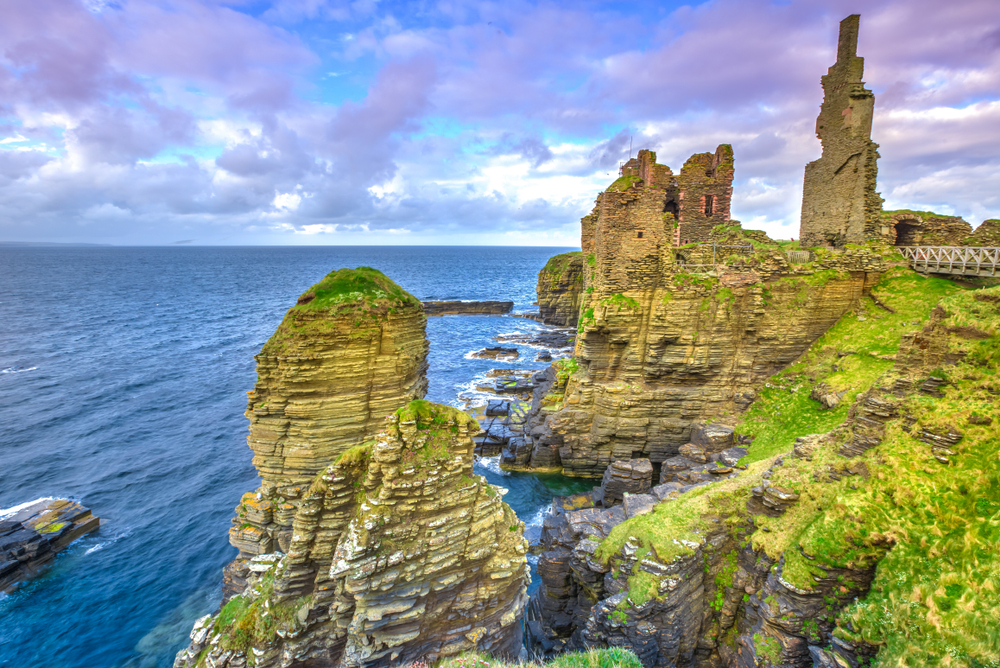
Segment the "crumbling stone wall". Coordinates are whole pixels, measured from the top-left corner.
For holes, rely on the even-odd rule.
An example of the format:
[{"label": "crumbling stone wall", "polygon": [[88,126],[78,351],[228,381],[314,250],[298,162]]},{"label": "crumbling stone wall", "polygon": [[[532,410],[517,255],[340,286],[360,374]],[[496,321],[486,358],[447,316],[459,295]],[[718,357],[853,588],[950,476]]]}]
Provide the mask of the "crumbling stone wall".
[{"label": "crumbling stone wall", "polygon": [[1000,247],[1000,219],[990,219],[985,221],[968,237],[961,241],[961,245],[970,246]]},{"label": "crumbling stone wall", "polygon": [[957,216],[942,216],[929,212],[907,211],[883,212],[884,236],[896,246],[951,246],[958,245],[971,234],[972,228],[965,220]]},{"label": "crumbling stone wall", "polygon": [[709,241],[714,227],[729,221],[734,169],[732,145],[724,144],[718,147],[715,153],[702,153],[691,156],[685,163],[677,180],[679,191],[679,222],[676,239],[677,245]]},{"label": "crumbling stone wall", "polygon": [[876,193],[878,145],[870,139],[875,98],[872,92],[864,87],[863,77],[864,59],[856,55],[860,15],[852,15],[841,21],[837,61],[822,78],[824,98],[816,126],[816,133],[822,144],[822,158],[808,164],[805,170],[800,235],[803,247],[824,245],[840,247],[847,243],[857,243],[872,239],[883,239],[881,212],[882,198]]}]

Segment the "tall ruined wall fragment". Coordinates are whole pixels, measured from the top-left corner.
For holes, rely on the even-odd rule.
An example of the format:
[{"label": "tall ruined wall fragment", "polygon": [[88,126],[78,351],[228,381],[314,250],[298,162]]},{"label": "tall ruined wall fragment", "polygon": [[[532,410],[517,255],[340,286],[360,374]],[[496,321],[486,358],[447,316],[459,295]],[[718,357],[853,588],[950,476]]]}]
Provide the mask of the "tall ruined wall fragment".
[{"label": "tall ruined wall fragment", "polygon": [[679,194],[679,221],[676,245],[710,241],[713,228],[730,220],[730,207],[733,190],[734,166],[733,150],[729,144],[723,144],[718,147],[715,153],[695,154],[685,163],[677,179]]},{"label": "tall ruined wall fragment", "polygon": [[[425,396],[428,342],[425,337],[426,320],[419,301],[375,269],[361,268],[334,271],[304,293],[257,356],[258,378],[253,391],[248,393],[249,443],[262,482],[259,491],[244,496],[230,532],[230,542],[242,551],[236,567],[247,557],[289,547],[293,512],[300,496],[317,474],[346,450],[376,436],[386,416],[410,400]],[[232,588],[238,590],[242,575],[230,573],[237,580]]]},{"label": "tall ruined wall fragment", "polygon": [[805,170],[800,234],[802,246],[831,245],[837,247],[870,239],[886,239],[880,215],[882,200],[876,191],[878,147],[871,139],[875,95],[863,86],[864,59],[856,55],[860,16],[852,15],[841,21],[837,61],[822,78],[824,98],[816,125],[816,133],[822,144],[822,158],[808,164]]},{"label": "tall ruined wall fragment", "polygon": [[249,658],[257,668],[324,666],[343,668],[374,668],[437,660],[475,649],[503,658],[514,658],[521,649],[521,617],[527,598],[528,569],[523,524],[501,497],[503,492],[473,473],[473,436],[480,428],[475,419],[455,409],[416,400],[387,417],[376,439],[347,451],[313,478],[303,493],[294,518],[294,537],[286,555],[267,555],[254,559],[249,587],[214,616],[200,619],[192,633],[192,644],[179,654],[175,666],[187,668],[207,659],[217,668],[245,666]]}]

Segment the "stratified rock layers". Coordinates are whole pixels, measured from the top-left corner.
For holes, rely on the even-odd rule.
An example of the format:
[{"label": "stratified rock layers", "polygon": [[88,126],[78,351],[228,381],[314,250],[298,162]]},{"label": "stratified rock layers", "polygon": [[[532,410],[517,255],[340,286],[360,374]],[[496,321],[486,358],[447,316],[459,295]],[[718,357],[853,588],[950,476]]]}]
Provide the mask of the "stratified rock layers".
[{"label": "stratified rock layers", "polygon": [[[288,548],[293,513],[300,495],[320,471],[348,449],[375,437],[387,416],[403,404],[425,395],[428,342],[425,337],[426,320],[419,301],[379,272],[365,267],[334,271],[302,295],[257,357],[258,380],[248,399],[247,417],[251,420],[248,440],[262,484],[257,493],[247,493],[238,507],[229,541],[241,551],[241,558]],[[244,576],[238,560],[227,572],[227,595],[241,589]]]},{"label": "stratified rock layers", "polygon": [[419,301],[376,270],[361,268],[333,271],[299,299],[257,357],[258,381],[250,394],[246,416],[251,420],[248,444],[255,453],[254,463],[263,481],[279,487],[307,483],[335,457],[348,448],[373,437],[382,426],[384,418],[406,402],[423,396],[426,390],[426,356],[425,319]]},{"label": "stratified rock layers", "polygon": [[593,213],[583,219],[582,247],[586,253],[584,289],[575,352],[576,368],[559,396],[538,406],[529,424],[534,442],[530,466],[550,469],[561,465],[566,475],[599,478],[613,461],[648,458],[655,466],[678,453],[678,448],[690,440],[691,423],[742,409],[752,400],[752,386],[791,363],[848,310],[876,280],[885,263],[860,251],[837,253],[827,269],[796,272],[780,251],[762,251],[753,268],[743,270],[718,265],[712,275],[687,273],[685,266],[675,263],[671,240],[672,216],[663,213],[665,191],[639,181],[620,192],[610,189],[599,196]]},{"label": "stratified rock layers", "polygon": [[[528,570],[523,525],[502,498],[502,492],[472,472],[474,434],[480,429],[475,419],[455,409],[416,400],[385,419],[385,428],[371,443],[353,448],[318,475],[306,491],[294,519],[294,537],[289,552],[252,580],[246,593],[230,602],[216,617],[200,620],[192,634],[192,645],[178,656],[176,666],[190,666],[207,657],[216,666],[243,666],[251,654],[256,667],[324,666],[363,667],[402,665],[419,660],[428,662],[474,649],[510,659],[518,654],[522,641],[520,619],[527,597]],[[260,617],[273,619],[269,627]]]},{"label": "stratified rock layers", "polygon": [[583,286],[583,276],[584,260],[582,252],[571,252],[552,257],[539,273],[536,289],[539,312],[542,322],[560,326],[575,327],[578,323]]}]

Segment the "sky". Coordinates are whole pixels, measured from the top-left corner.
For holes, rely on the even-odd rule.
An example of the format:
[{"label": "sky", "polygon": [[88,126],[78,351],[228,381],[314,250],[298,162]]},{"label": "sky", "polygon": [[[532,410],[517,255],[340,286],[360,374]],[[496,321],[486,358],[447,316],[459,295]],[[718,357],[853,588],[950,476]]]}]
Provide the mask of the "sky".
[{"label": "sky", "polygon": [[690,155],[733,144],[736,170],[732,217],[775,238],[797,238],[804,165],[821,154],[814,130],[822,94],[820,78],[835,61],[838,23],[849,14],[862,13],[858,54],[865,57],[865,81],[877,96],[873,138],[880,144],[879,187],[888,209],[911,208],[962,216],[973,225],[1000,214],[1000,3],[996,0],[712,0],[705,2],[554,2],[434,0],[0,0],[0,241],[84,242],[129,245],[441,244],[579,246],[579,223],[630,153],[648,147],[677,172]]}]

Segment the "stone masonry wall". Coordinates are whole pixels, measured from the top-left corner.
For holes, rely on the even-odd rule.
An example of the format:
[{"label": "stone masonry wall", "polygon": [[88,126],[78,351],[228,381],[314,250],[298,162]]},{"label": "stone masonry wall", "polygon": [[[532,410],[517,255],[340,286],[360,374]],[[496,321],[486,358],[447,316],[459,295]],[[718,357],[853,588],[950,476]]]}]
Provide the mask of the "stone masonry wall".
[{"label": "stone masonry wall", "polygon": [[841,22],[837,61],[822,78],[824,97],[815,130],[822,144],[822,158],[808,164],[805,170],[800,234],[802,247],[825,245],[839,246],[881,238],[881,197],[876,193],[878,146],[871,139],[874,99],[873,93],[864,87],[863,77],[864,59],[856,55],[860,15],[851,15]]},{"label": "stone masonry wall", "polygon": [[715,153],[702,153],[691,156],[683,167],[677,179],[679,190],[679,223],[677,240],[681,244],[710,241],[713,228],[730,220],[730,206],[733,190],[734,164],[732,147],[726,143],[718,147]]}]

